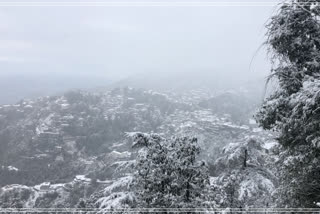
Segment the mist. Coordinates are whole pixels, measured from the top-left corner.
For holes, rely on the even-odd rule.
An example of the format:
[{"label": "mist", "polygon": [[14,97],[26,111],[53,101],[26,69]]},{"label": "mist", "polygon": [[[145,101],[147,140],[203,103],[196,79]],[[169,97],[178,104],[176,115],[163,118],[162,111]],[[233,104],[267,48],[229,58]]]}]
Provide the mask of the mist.
[{"label": "mist", "polygon": [[[265,30],[264,25],[274,8],[266,6],[262,7],[247,6],[229,7],[218,6],[214,7],[186,7],[172,6],[165,7],[137,7],[133,6],[123,7],[78,7],[74,6],[66,7],[0,7],[0,71],[1,82],[0,103],[13,103],[23,98],[30,98],[58,93],[70,89],[83,89],[103,87],[123,81],[141,76],[146,78],[164,75],[169,79],[174,78],[185,72],[196,74],[198,79],[204,78],[208,81],[208,74],[213,80],[218,72],[220,85],[235,83],[264,78],[269,71],[269,65],[265,49],[260,47],[264,41]],[[166,82],[157,82],[159,86]]]}]

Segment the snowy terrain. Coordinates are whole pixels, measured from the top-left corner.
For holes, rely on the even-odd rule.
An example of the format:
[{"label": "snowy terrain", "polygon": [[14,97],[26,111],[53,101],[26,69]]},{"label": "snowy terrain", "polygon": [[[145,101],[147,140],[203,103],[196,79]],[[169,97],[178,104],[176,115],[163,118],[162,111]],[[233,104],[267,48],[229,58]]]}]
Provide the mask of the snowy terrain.
[{"label": "snowy terrain", "polygon": [[[128,88],[119,88],[100,92],[70,91],[61,96],[44,97],[33,100],[24,100],[14,105],[4,105],[0,107],[0,137],[2,141],[0,152],[0,186],[0,207],[77,207],[83,204],[90,206],[104,208],[129,207],[134,205],[135,197],[130,185],[137,152],[131,148],[132,143],[126,136],[126,132],[154,132],[164,136],[196,136],[201,146],[201,157],[208,163],[212,189],[219,189],[220,193],[215,195],[221,206],[227,205],[228,191],[231,177],[242,177],[235,188],[237,201],[245,203],[249,206],[259,205],[263,206],[270,202],[271,194],[276,184],[268,163],[273,161],[266,154],[276,145],[272,136],[258,128],[251,117],[257,105],[249,100],[240,104],[248,110],[238,113],[236,118],[232,113],[234,106],[239,105],[239,100],[245,101],[249,95],[245,93],[228,92],[217,95],[209,95],[198,90],[189,91],[187,97],[183,94],[163,93],[147,90]],[[249,168],[243,171],[241,166],[244,146],[253,149],[249,154],[248,164]],[[254,138],[259,145],[247,145]],[[223,105],[226,107],[218,110],[217,105]],[[259,197],[257,204],[252,202]],[[231,99],[223,99],[224,96]]]}]

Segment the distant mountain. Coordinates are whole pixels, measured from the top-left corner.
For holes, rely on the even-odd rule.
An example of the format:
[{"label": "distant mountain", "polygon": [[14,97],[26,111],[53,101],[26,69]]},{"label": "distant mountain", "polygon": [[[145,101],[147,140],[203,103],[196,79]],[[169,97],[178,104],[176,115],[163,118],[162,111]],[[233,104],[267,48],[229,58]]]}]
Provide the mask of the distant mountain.
[{"label": "distant mountain", "polygon": [[[62,94],[65,90],[78,89],[96,91],[94,90],[102,91],[119,87],[125,87],[142,88],[147,90],[151,89],[156,91],[181,93],[200,89],[211,94],[222,92],[229,90],[238,90],[241,88],[252,88],[249,90],[262,94],[264,83],[265,80],[254,73],[250,74],[242,72],[240,76],[235,72],[226,72],[207,69],[172,71],[145,72],[134,74],[125,78],[108,75],[102,76],[88,73],[74,72],[59,72],[58,68],[50,68],[49,72],[41,73],[35,73],[31,72],[35,67],[16,67],[22,71],[9,73],[11,67],[2,66],[1,69],[9,71],[0,75],[0,104],[13,104],[24,98],[34,99],[40,96],[55,95]],[[23,73],[22,70],[26,70],[29,72]]]},{"label": "distant mountain", "polygon": [[213,93],[234,89],[237,90],[243,87],[251,90],[252,88],[256,92],[262,92],[264,85],[265,80],[257,75],[237,75],[237,73],[223,72],[208,70],[204,69],[200,70],[181,71],[175,71],[171,72],[167,71],[151,72],[147,72],[136,74],[122,80],[116,82],[110,85],[110,88],[119,87],[125,87],[127,86],[135,88],[139,88],[150,89],[158,91],[171,92],[173,91],[178,93],[187,91],[192,90],[205,89]]},{"label": "distant mountain", "polygon": [[100,86],[105,86],[111,83],[111,78],[103,77],[99,77],[92,75],[84,75],[71,73],[67,74],[59,73],[51,73],[39,74],[29,72],[26,74],[22,73],[18,73],[6,74],[0,75],[0,104],[13,104],[25,98],[32,99],[42,96],[62,94],[64,92],[68,90],[75,89],[89,89],[94,88]]}]

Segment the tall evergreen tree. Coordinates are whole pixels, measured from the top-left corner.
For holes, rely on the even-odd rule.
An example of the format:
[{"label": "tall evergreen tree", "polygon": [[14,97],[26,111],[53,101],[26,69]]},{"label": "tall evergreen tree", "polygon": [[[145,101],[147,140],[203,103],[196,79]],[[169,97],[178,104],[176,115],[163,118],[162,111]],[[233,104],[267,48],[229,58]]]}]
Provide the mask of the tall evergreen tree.
[{"label": "tall evergreen tree", "polygon": [[196,138],[183,137],[181,138],[165,139],[156,134],[133,133],[135,147],[141,148],[141,150],[136,164],[137,170],[135,177],[135,184],[138,203],[138,207],[151,208],[177,208],[186,207],[190,208],[202,206],[206,204],[206,193],[209,189],[209,177],[206,164],[202,161],[197,160],[200,150]]},{"label": "tall evergreen tree", "polygon": [[320,182],[319,178],[320,168],[319,160],[320,150],[320,55],[320,5],[318,0],[292,0],[283,3],[276,15],[272,17],[268,25],[267,39],[266,43],[269,47],[272,54],[273,67],[270,78],[275,78],[279,84],[279,88],[273,92],[270,97],[266,99],[256,117],[258,122],[263,128],[274,130],[279,132],[278,142],[283,146],[283,150],[279,164],[282,184],[278,191],[283,199],[281,205],[295,207],[299,206],[306,207],[314,206],[314,202],[320,202]]},{"label": "tall evergreen tree", "polygon": [[260,140],[249,137],[247,137],[239,141],[231,143],[223,148],[220,157],[215,161],[214,170],[217,173],[216,176],[212,181],[211,185],[217,189],[219,194],[216,193],[216,199],[222,207],[238,208],[251,207],[266,207],[270,206],[272,197],[271,196],[275,186],[275,179],[267,163],[272,161],[266,150],[262,147],[262,143]]}]

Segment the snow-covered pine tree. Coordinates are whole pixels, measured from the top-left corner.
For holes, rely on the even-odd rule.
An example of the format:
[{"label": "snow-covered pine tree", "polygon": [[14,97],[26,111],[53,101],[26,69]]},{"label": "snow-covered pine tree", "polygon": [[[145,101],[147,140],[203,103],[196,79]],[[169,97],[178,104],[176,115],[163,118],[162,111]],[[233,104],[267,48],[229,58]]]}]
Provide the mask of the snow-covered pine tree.
[{"label": "snow-covered pine tree", "polygon": [[197,157],[200,153],[200,148],[197,142],[197,138],[193,137],[183,137],[171,139],[170,144],[170,156],[173,161],[174,166],[173,166],[175,178],[173,189],[173,193],[174,191],[178,197],[174,197],[175,206],[182,207],[199,207],[206,206],[210,205],[207,198],[209,189],[209,174],[207,164],[203,161],[198,161]]},{"label": "snow-covered pine tree", "polygon": [[251,207],[268,207],[271,203],[271,194],[274,189],[274,177],[272,173],[268,168],[269,157],[266,150],[261,146],[262,142],[257,139],[247,137],[238,142],[231,143],[225,147],[224,147],[220,158],[216,159],[215,166],[216,177],[212,177],[212,186],[220,191],[217,198],[218,204],[222,207],[238,208]]},{"label": "snow-covered pine tree", "polygon": [[150,134],[136,133],[133,135],[134,139],[134,143],[132,147],[141,148],[136,165],[137,173],[136,171],[135,178],[136,193],[138,200],[138,207],[147,208],[165,207],[170,207],[171,201],[169,190],[169,186],[172,181],[172,172],[168,166],[173,164],[168,162],[170,161],[168,153],[168,148],[166,144],[167,142],[157,134]]},{"label": "snow-covered pine tree", "polygon": [[196,138],[185,137],[179,138],[166,139],[156,134],[135,133],[131,135],[134,139],[134,143],[133,147],[141,148],[137,163],[137,172],[135,176],[136,193],[138,202],[138,207],[149,208],[175,208],[186,207],[190,208],[202,206],[208,204],[206,191],[209,191],[209,179],[207,167],[205,163],[197,160],[200,150]]},{"label": "snow-covered pine tree", "polygon": [[319,178],[320,166],[319,161],[320,149],[320,38],[320,9],[319,0],[293,0],[283,3],[276,15],[272,17],[270,23],[267,25],[268,29],[266,44],[270,47],[270,51],[273,55],[272,60],[274,66],[271,73],[271,77],[276,79],[280,87],[267,98],[256,116],[258,122],[263,128],[274,130],[279,132],[279,143],[283,146],[284,150],[280,171],[282,176],[282,184],[280,188],[284,194],[278,197],[284,198],[285,203],[278,205],[296,207],[309,207],[314,206],[314,202],[320,202],[320,182]]}]

